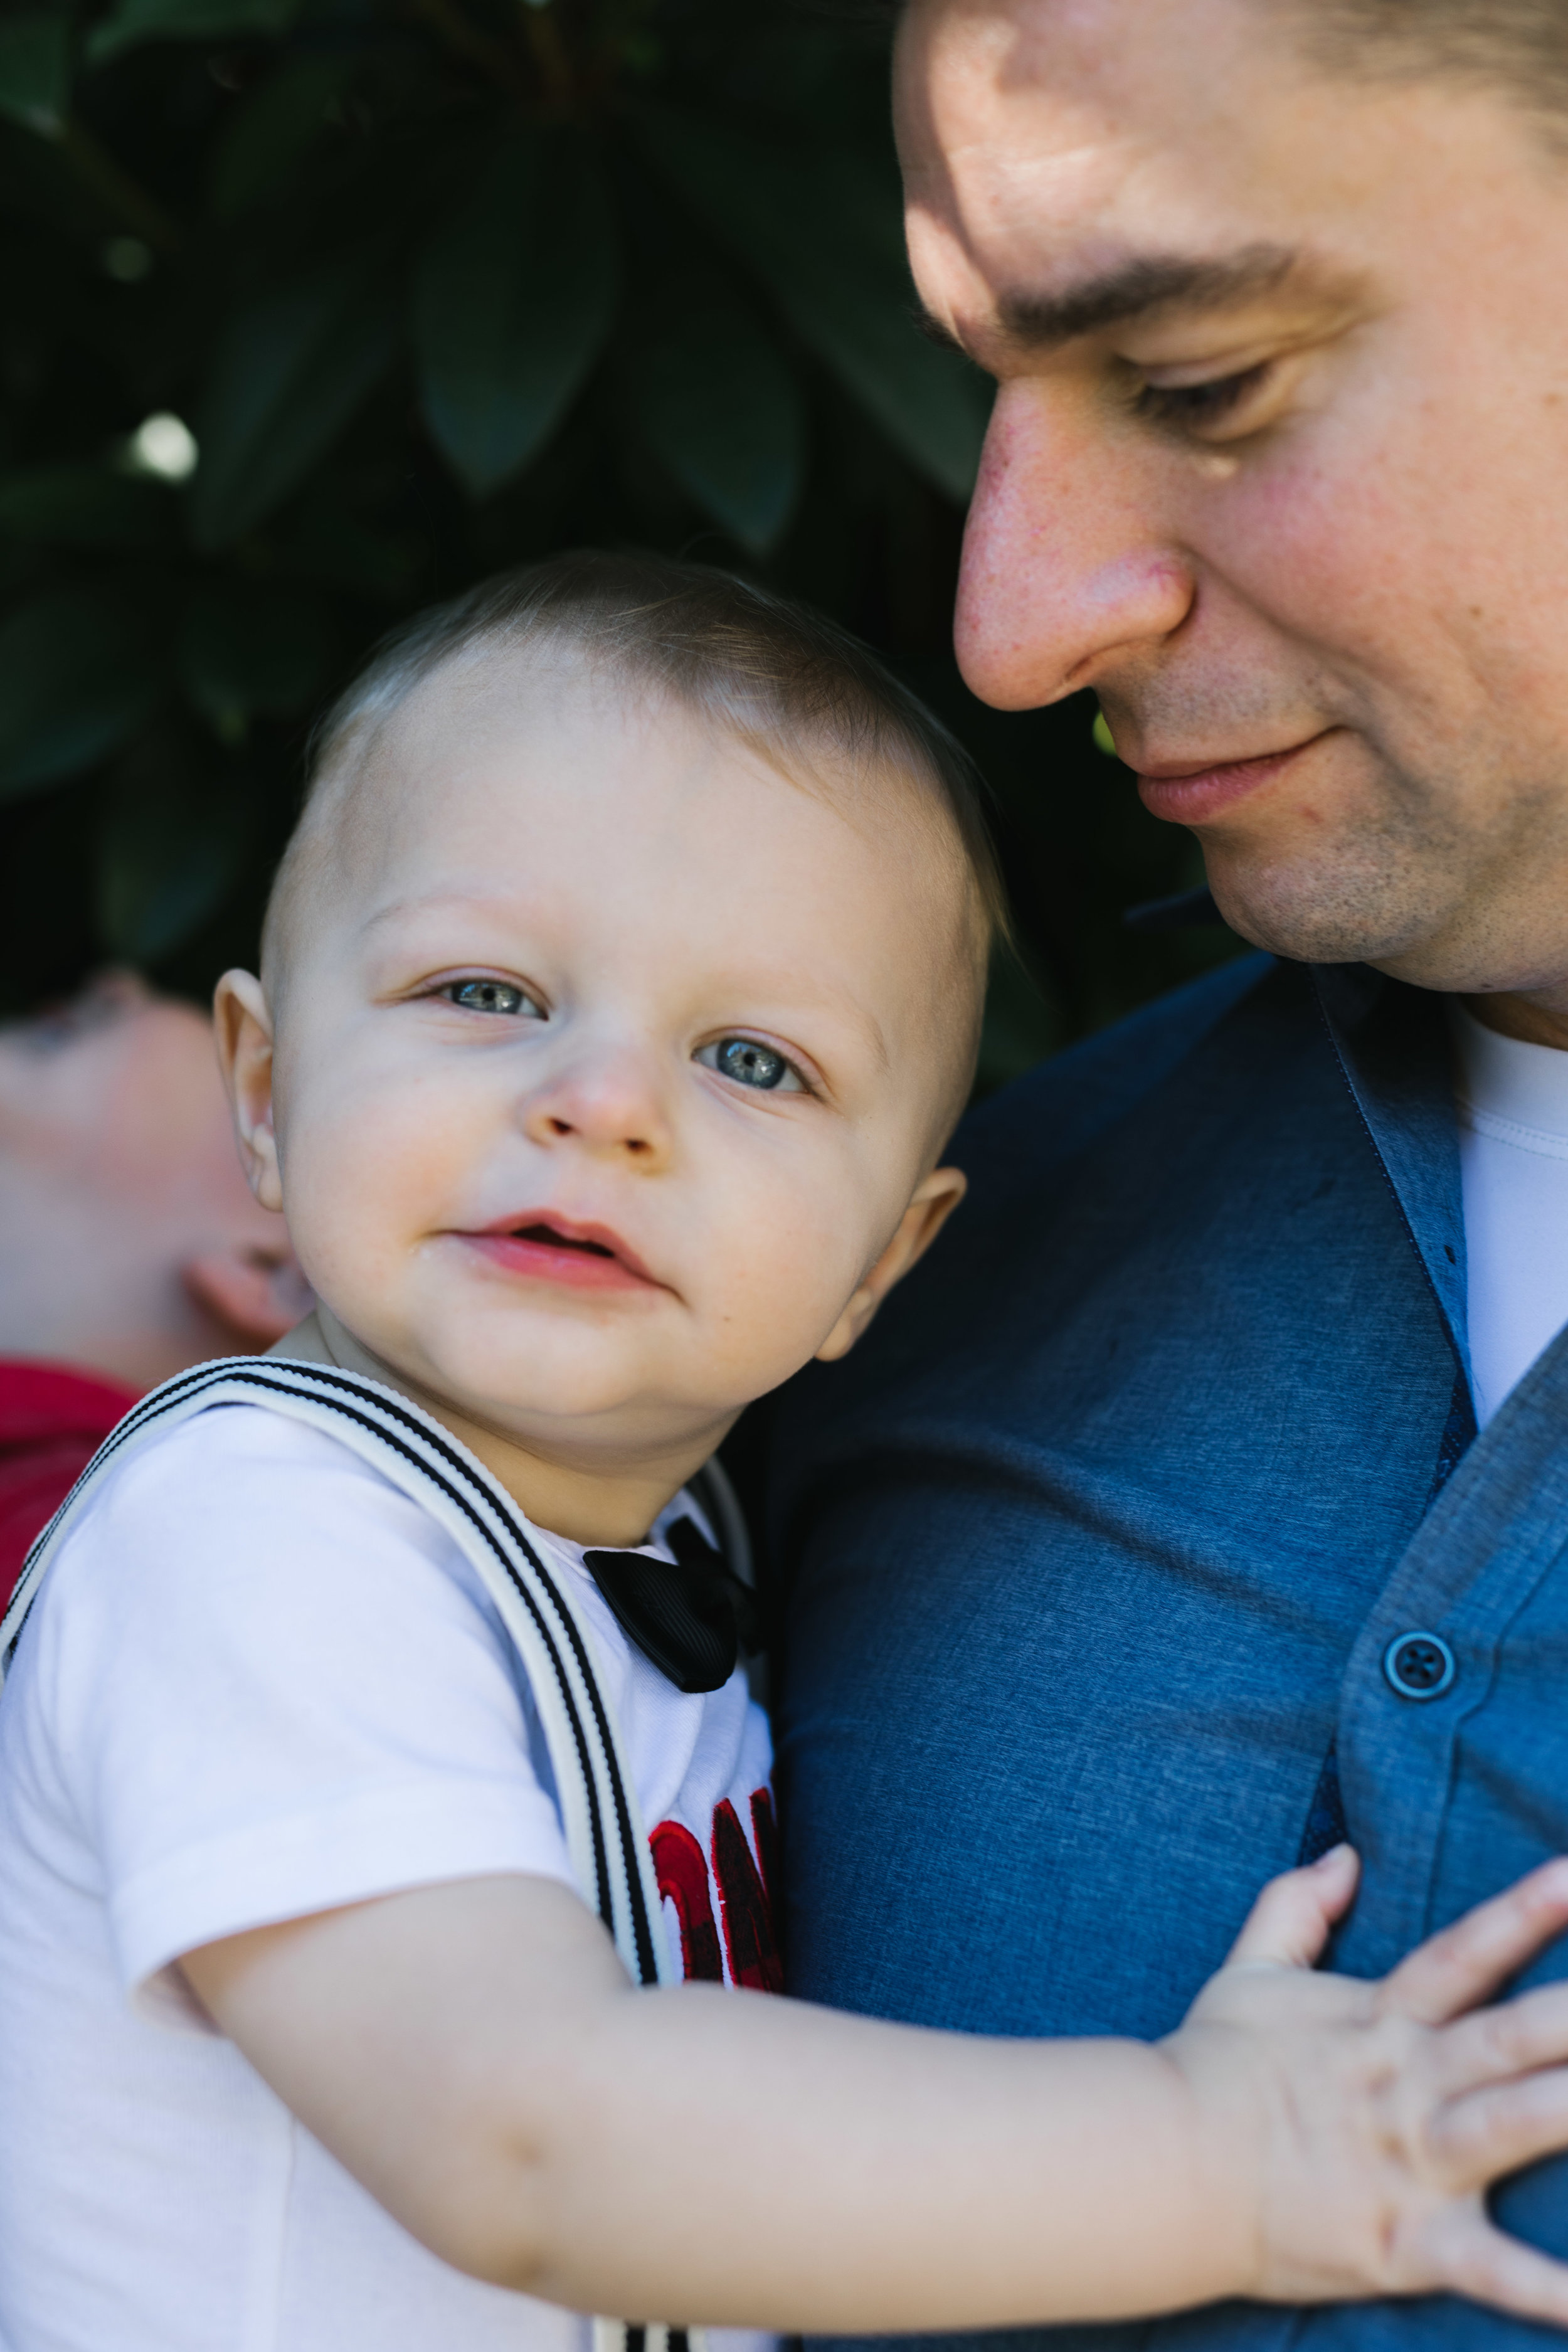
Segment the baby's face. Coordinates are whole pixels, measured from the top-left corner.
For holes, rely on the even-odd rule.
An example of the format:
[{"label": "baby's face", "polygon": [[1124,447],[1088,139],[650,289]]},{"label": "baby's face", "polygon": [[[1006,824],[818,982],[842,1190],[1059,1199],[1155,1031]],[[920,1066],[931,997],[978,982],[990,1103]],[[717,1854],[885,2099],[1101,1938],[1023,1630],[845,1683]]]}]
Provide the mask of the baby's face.
[{"label": "baby's face", "polygon": [[305,885],[275,1007],[274,1118],[282,1200],[299,1256],[322,1304],[382,1364],[471,1419],[568,1458],[664,1444],[721,1423],[823,1349],[844,1344],[846,1307],[898,1231],[941,1143],[963,1029],[962,896],[952,851],[905,785],[863,787],[848,804],[795,787],[736,742],[673,706],[652,710],[578,675],[438,674],[386,730],[320,880]]}]

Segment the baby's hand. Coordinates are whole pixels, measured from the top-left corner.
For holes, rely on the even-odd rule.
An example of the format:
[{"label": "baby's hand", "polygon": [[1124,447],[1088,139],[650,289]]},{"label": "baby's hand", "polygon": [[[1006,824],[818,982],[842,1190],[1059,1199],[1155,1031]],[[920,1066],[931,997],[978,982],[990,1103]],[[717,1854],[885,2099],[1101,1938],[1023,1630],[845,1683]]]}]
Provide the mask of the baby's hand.
[{"label": "baby's hand", "polygon": [[1371,1983],[1310,1970],[1356,1884],[1356,1858],[1342,1845],[1312,1867],[1280,1877],[1264,1890],[1226,1967],[1211,1979],[1164,2050],[1189,2082],[1218,2177],[1256,2219],[1247,2294],[1293,2303],[1447,2291],[1568,2327],[1568,2269],[1494,2228],[1483,2202],[1490,2182],[1568,2142],[1568,1985],[1549,1985],[1488,2010],[1477,2006],[1568,1924],[1568,1859],[1551,1862],[1416,1950],[1384,1980]]}]

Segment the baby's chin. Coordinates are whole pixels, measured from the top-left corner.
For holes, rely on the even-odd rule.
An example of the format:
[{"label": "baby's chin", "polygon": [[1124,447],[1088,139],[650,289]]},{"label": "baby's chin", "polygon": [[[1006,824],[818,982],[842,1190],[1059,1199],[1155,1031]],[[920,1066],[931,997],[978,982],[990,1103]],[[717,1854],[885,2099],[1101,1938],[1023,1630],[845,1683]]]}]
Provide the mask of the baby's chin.
[{"label": "baby's chin", "polygon": [[720,1419],[732,1416],[748,1399],[732,1399],[721,1375],[706,1380],[700,1352],[679,1347],[677,1333],[624,1328],[555,1306],[531,1311],[521,1306],[506,1316],[459,1313],[436,1325],[392,1332],[364,1326],[354,1336],[388,1378],[443,1420],[491,1432],[543,1458],[604,1468],[606,1474],[650,1451],[684,1445]]}]

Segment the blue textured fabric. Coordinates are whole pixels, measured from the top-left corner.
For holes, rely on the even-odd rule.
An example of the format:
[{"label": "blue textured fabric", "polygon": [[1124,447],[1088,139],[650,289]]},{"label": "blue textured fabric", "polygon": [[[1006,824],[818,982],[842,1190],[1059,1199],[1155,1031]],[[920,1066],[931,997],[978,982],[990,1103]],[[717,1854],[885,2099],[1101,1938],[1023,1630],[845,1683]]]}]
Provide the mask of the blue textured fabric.
[{"label": "blue textured fabric", "polygon": [[[1468,1444],[1462,1213],[1446,1032],[1439,1001],[1358,968],[1314,972],[1256,958],[1230,966],[1040,1069],[980,1109],[954,1148],[973,1189],[945,1238],[847,1362],[804,1375],[780,1404],[771,1519],[792,1588],[780,1715],[791,1989],[849,2010],[996,2034],[1162,2033],[1224,1956],[1260,1883],[1327,1832],[1340,1801],[1367,1870],[1336,1964],[1378,1974],[1423,1935],[1568,1842],[1568,1341],[1540,1365],[1481,1439]],[[1543,2332],[1446,2301],[1291,2313],[1239,2304],[1154,2324],[1008,2333],[1006,2344],[1100,2352],[1394,2352],[1533,2343]],[[1398,1698],[1381,1671],[1388,1640],[1413,1627],[1442,1632],[1460,1664],[1453,1691],[1428,1705]],[[1508,2224],[1568,2255],[1568,2169],[1555,2162],[1527,2173],[1500,2200]]]}]

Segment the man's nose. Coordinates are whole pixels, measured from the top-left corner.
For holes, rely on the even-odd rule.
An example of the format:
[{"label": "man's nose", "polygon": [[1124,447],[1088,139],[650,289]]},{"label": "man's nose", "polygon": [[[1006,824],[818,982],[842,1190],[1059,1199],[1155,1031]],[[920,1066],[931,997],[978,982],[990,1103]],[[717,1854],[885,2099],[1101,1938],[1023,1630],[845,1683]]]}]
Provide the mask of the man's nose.
[{"label": "man's nose", "polygon": [[957,657],[966,681],[981,698],[1001,709],[1036,709],[1095,682],[1109,671],[1157,650],[1185,622],[1194,601],[1194,577],[1177,547],[1160,530],[1160,452],[1147,451],[1062,385],[1026,380],[1003,386],[996,398],[966,530],[955,626]]},{"label": "man's nose", "polygon": [[532,1142],[549,1149],[569,1143],[650,1173],[668,1163],[672,1139],[670,1113],[649,1055],[629,1044],[595,1045],[584,1040],[583,1045],[527,1097],[521,1108],[523,1129]]}]

